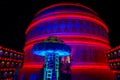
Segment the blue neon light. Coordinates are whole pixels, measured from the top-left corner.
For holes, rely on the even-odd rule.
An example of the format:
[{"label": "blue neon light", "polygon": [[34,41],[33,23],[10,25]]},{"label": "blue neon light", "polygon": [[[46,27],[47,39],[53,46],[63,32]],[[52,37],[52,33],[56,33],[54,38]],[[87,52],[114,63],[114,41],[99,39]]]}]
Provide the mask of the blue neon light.
[{"label": "blue neon light", "polygon": [[48,42],[50,43],[46,42],[41,42],[43,43],[36,44],[33,48],[33,53],[40,56],[44,56],[49,53],[58,53],[59,56],[66,56],[70,55],[70,53],[71,51],[69,46],[61,43],[56,43]]},{"label": "blue neon light", "polygon": [[[69,46],[63,43],[64,42],[60,40],[53,36],[52,36],[48,37],[48,38],[44,40],[39,43],[35,44],[33,47],[33,53],[40,56],[45,56],[44,72],[44,80],[58,80],[59,78],[59,56],[69,56],[71,52],[71,50]],[[62,23],[61,27],[65,24],[63,23]],[[35,78],[34,76],[31,78]]]}]

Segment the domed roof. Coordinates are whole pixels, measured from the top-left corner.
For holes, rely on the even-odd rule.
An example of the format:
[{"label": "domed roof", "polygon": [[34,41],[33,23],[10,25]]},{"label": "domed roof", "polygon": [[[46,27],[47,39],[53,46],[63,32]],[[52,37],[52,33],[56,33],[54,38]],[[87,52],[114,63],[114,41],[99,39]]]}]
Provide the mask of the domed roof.
[{"label": "domed roof", "polygon": [[35,15],[36,16],[40,15],[41,13],[41,15],[44,14],[51,12],[55,12],[56,10],[59,11],[68,10],[69,11],[73,11],[73,10],[86,12],[91,13],[95,15],[97,15],[97,13],[93,10],[90,8],[79,3],[75,3],[65,2],[64,3],[60,3],[54,4],[50,6],[44,8],[38,11]]},{"label": "domed roof", "polygon": [[[76,3],[58,3],[47,7],[39,11],[34,17],[34,18],[29,25],[25,33],[26,35],[26,39],[25,43],[24,50],[27,54],[32,54],[32,49],[33,45],[34,45],[44,40],[48,37],[51,36],[55,36],[64,41],[64,43],[70,46],[72,51],[71,54],[72,58],[75,62],[79,61],[78,62],[82,61],[83,62],[90,62],[88,61],[96,62],[96,56],[97,57],[101,57],[97,59],[97,62],[101,62],[105,63],[105,57],[103,52],[108,49],[110,49],[110,47],[108,37],[108,32],[109,30],[107,26],[96,13],[96,12],[89,8],[80,4]],[[35,53],[42,53],[43,51],[39,52],[39,46]],[[29,58],[25,59],[29,62],[29,59],[34,62],[36,61]],[[52,52],[51,50],[47,50],[48,52]],[[38,62],[43,62],[41,58],[41,61]],[[85,58],[83,57],[85,56],[87,57]],[[81,57],[82,57],[85,59],[82,59]],[[103,57],[102,60],[101,59],[102,56]],[[67,54],[65,53],[66,54],[61,54],[63,55]],[[93,55],[94,57],[94,58],[92,57]],[[44,52],[43,55],[45,54]],[[30,56],[33,57],[32,55]],[[41,47],[43,47],[42,45]],[[45,47],[47,47],[46,45]],[[57,49],[56,51],[58,51]],[[102,52],[103,54],[101,54]],[[50,45],[51,47],[51,44]]]},{"label": "domed roof", "polygon": [[94,22],[100,25],[108,32],[108,29],[104,22],[100,19],[95,11],[81,4],[77,3],[71,3],[65,2],[67,3],[59,3],[51,5],[42,9],[35,14],[34,18],[31,23],[28,27],[25,33],[27,34],[32,28],[32,27],[37,25],[45,21],[49,22],[49,20],[56,19],[56,20],[60,18],[68,18],[66,19],[71,18],[78,19],[82,19],[84,18],[86,20],[90,19],[89,20]]}]

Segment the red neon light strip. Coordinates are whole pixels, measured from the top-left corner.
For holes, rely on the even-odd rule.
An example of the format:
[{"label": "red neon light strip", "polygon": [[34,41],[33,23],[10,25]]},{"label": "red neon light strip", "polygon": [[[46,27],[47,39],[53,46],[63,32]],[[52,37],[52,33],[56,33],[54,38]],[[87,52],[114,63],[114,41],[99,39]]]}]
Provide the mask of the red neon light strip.
[{"label": "red neon light strip", "polygon": [[105,65],[74,65],[76,66],[71,66],[71,69],[109,69],[109,66]]},{"label": "red neon light strip", "polygon": [[[76,40],[72,39],[68,40],[69,39],[64,39],[64,42],[68,44],[79,44],[77,45],[82,44],[94,44],[99,45],[97,44],[104,46],[106,45],[107,48],[109,46],[109,48],[110,48],[109,44],[107,43],[97,41],[93,40]],[[40,41],[41,40],[37,40],[33,42],[26,45],[33,44],[36,42]]]},{"label": "red neon light strip", "polygon": [[106,25],[102,22],[94,18],[87,16],[80,15],[68,14],[64,14],[60,15],[57,15],[51,16],[44,18],[41,19],[29,25],[28,28],[25,33],[27,34],[29,30],[33,27],[36,27],[34,26],[44,21],[46,21],[54,19],[62,19],[60,18],[64,19],[62,18],[68,18],[66,19],[71,18],[75,19],[73,18],[77,19],[76,18],[88,20],[92,21],[100,25],[108,32],[108,29]]},{"label": "red neon light strip", "polygon": [[62,11],[54,12],[50,12],[49,14],[45,14],[37,17],[38,18],[33,19],[31,23],[33,23],[35,21],[40,19],[41,18],[52,15],[61,14],[77,14],[81,15],[88,16],[95,18],[103,22],[104,24],[103,20],[96,16],[92,14],[80,11],[79,12],[77,11],[73,12],[75,11],[70,12],[72,11],[69,11],[65,10],[67,11],[63,10]]},{"label": "red neon light strip", "polygon": [[118,59],[110,60],[107,62],[120,62],[120,61],[119,57]]},{"label": "red neon light strip", "polygon": [[115,73],[120,73],[120,71],[118,70],[113,70],[112,69],[113,73],[117,74]]},{"label": "red neon light strip", "polygon": [[111,47],[108,45],[97,42],[93,41],[89,41],[85,40],[87,41],[83,40],[85,41],[65,41],[66,44],[79,44],[77,45],[84,44],[82,45],[86,44],[90,45],[99,46],[105,47],[109,49]]},{"label": "red neon light strip", "polygon": [[0,57],[0,60],[5,61],[10,61],[19,62],[23,62],[23,60],[18,60],[10,58],[4,58]]},{"label": "red neon light strip", "polygon": [[25,68],[42,68],[44,66],[40,65],[37,65],[33,64],[35,65],[27,64],[26,66],[26,64],[22,67]]},{"label": "red neon light strip", "polygon": [[107,51],[107,53],[114,52],[116,50],[120,49],[120,45],[116,47]]},{"label": "red neon light strip", "polygon": [[[70,45],[71,44],[75,45],[75,44],[80,45],[83,44],[84,46],[86,43],[87,45],[102,46],[102,47],[105,47],[107,48],[110,49],[110,46],[106,44],[104,44],[96,41],[89,41],[89,40],[86,40],[86,41],[85,40],[84,41],[81,41],[79,40],[79,41],[76,40],[76,41],[70,41],[70,40],[68,41],[66,40],[66,41],[64,41],[65,43]],[[27,45],[24,47],[24,50],[30,47],[32,47],[34,43],[34,44],[39,41],[33,42],[31,45],[29,44],[29,45]],[[40,40],[39,40],[40,41]]]},{"label": "red neon light strip", "polygon": [[0,68],[0,71],[5,71],[16,70],[16,68]]},{"label": "red neon light strip", "polygon": [[109,43],[109,41],[101,37],[102,38],[99,37],[87,34],[74,34],[68,33],[70,34],[51,34],[39,36],[33,38],[26,42],[26,45],[30,43],[38,40],[42,40],[46,38],[51,35],[54,35],[61,39],[78,39],[80,38],[85,39],[83,38],[96,40],[102,41],[106,43]]},{"label": "red neon light strip", "polygon": [[53,8],[59,6],[75,6],[82,7],[89,10],[90,11],[97,15],[98,15],[95,11],[79,3],[80,4],[76,3],[78,4],[73,3],[69,3],[67,2],[65,3],[60,3],[49,6],[38,11],[35,15],[35,16],[42,12],[51,8]]},{"label": "red neon light strip", "polygon": [[16,51],[17,50],[8,49],[10,48],[5,48],[1,46],[0,45],[0,49],[8,51],[14,53],[20,54],[24,54],[24,53]]},{"label": "red neon light strip", "polygon": [[[75,65],[71,66],[71,69],[109,69],[109,66],[105,65]],[[22,67],[25,68],[42,68],[44,66],[42,65],[37,65],[39,64],[34,65],[28,64],[26,66],[26,64]]]}]

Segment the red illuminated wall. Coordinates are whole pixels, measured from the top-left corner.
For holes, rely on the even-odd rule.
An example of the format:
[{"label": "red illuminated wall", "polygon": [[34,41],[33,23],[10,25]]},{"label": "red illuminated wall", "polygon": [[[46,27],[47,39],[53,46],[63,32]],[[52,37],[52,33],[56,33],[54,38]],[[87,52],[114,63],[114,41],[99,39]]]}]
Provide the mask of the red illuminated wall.
[{"label": "red illuminated wall", "polygon": [[[44,58],[36,55],[32,54],[32,46],[36,43],[37,43],[46,38],[49,36],[56,36],[61,39],[67,44],[71,46],[72,50],[71,57],[71,62],[72,66],[71,68],[73,72],[72,74],[74,75],[76,73],[76,69],[90,69],[87,71],[92,70],[99,70],[93,74],[101,73],[102,76],[102,72],[98,71],[101,69],[102,69],[102,71],[106,70],[106,74],[109,69],[107,65],[106,50],[110,49],[110,47],[108,37],[108,33],[109,31],[105,23],[99,18],[97,13],[91,9],[85,6],[80,4],[70,3],[59,3],[47,7],[37,12],[27,29],[25,33],[26,35],[26,40],[24,48],[25,54],[25,61],[24,67],[28,68],[37,68],[41,67],[44,61]],[[107,78],[103,80],[107,80],[109,78]],[[102,80],[104,79],[99,79]]]}]

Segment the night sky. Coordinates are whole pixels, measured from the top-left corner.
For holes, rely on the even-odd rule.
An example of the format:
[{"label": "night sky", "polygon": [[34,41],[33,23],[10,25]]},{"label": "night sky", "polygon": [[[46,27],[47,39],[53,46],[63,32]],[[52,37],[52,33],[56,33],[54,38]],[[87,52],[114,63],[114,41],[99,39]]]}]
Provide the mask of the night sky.
[{"label": "night sky", "polygon": [[[55,3],[63,2],[63,1],[67,2],[67,1],[71,2],[80,3],[89,7],[96,11],[99,15],[99,17],[101,17],[108,27],[110,31],[109,32],[110,45],[113,47],[120,45],[120,25],[119,15],[120,15],[118,11],[120,11],[120,7],[119,0],[0,0],[0,45],[13,49],[20,51],[23,51],[23,48],[25,40],[25,34],[24,34],[26,29],[30,22],[32,20],[34,15],[38,10],[42,9],[42,8]],[[115,1],[117,2],[114,2]]]}]

